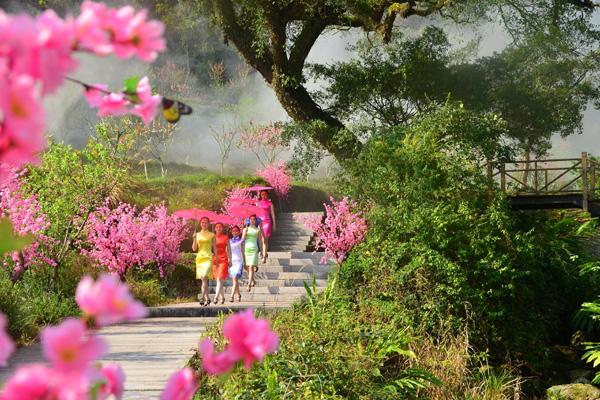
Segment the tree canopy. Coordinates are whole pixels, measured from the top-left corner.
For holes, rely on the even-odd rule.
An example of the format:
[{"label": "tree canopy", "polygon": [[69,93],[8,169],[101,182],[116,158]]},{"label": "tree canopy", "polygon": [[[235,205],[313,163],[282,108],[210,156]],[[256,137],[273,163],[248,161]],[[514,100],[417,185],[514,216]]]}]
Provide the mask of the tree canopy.
[{"label": "tree canopy", "polygon": [[340,161],[354,157],[362,146],[358,137],[347,130],[343,121],[308,91],[306,84],[306,60],[317,39],[328,30],[343,30],[358,28],[378,34],[385,43],[392,40],[397,27],[405,19],[418,16],[425,17],[435,14],[461,22],[501,19],[505,27],[513,36],[514,43],[518,43],[537,32],[553,30],[563,32],[572,39],[574,51],[589,52],[600,36],[591,23],[591,14],[598,5],[592,1],[582,0],[545,0],[534,2],[522,0],[487,0],[483,1],[463,0],[454,1],[440,0],[399,2],[376,0],[286,0],[277,1],[245,0],[234,2],[230,0],[196,0],[200,10],[212,20],[222,31],[226,42],[232,42],[250,66],[256,69],[273,88],[280,102],[292,119],[301,122],[320,120],[322,129],[314,129],[310,136]]}]

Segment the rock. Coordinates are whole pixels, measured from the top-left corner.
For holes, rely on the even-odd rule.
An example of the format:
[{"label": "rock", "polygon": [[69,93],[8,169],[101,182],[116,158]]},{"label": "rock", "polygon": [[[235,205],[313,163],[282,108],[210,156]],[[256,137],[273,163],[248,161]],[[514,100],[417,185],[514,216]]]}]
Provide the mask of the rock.
[{"label": "rock", "polygon": [[589,370],[583,369],[575,369],[568,372],[569,379],[571,383],[580,383],[589,384],[593,378],[593,372]]},{"label": "rock", "polygon": [[576,384],[570,384],[553,386],[547,389],[547,400],[600,400],[600,390],[593,385],[578,383]]}]

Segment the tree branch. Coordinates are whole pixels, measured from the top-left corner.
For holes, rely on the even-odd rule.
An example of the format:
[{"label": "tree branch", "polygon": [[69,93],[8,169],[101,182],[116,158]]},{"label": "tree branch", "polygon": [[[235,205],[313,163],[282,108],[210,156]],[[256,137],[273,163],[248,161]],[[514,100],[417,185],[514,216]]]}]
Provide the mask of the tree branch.
[{"label": "tree branch", "polygon": [[239,25],[231,0],[216,0],[214,2],[220,21],[220,25],[228,40],[231,40],[246,60],[252,67],[259,71],[267,82],[271,83],[273,78],[272,71],[273,64],[272,55],[265,49],[264,54],[259,56],[253,47],[252,40],[254,35],[248,30]]},{"label": "tree branch", "polygon": [[294,75],[300,76],[302,73],[306,59],[316,41],[327,25],[327,22],[321,19],[314,20],[305,22],[301,31],[296,38],[293,46],[290,51],[289,64],[290,73]]}]

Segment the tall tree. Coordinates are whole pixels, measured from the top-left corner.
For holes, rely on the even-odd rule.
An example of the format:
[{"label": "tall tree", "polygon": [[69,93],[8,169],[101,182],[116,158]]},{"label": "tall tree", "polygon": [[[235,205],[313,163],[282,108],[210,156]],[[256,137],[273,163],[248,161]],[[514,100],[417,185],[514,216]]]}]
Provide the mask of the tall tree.
[{"label": "tall tree", "polygon": [[[591,12],[596,6],[592,1],[578,0],[542,0],[531,6],[532,1],[518,0],[484,0],[480,1],[464,0],[412,0],[401,2],[378,0],[283,0],[277,1],[255,0],[196,0],[203,12],[209,15],[222,31],[226,41],[232,41],[248,64],[255,68],[273,88],[282,106],[295,121],[322,121],[321,128],[313,130],[312,138],[341,161],[355,156],[361,147],[361,143],[355,135],[348,132],[342,122],[322,107],[307,91],[304,73],[307,56],[318,38],[328,29],[338,29],[361,28],[367,32],[377,32],[386,42],[391,38],[396,20],[417,16],[426,16],[440,12],[453,12],[461,18],[478,18],[491,11],[505,17],[507,25],[516,26],[523,23],[530,23],[538,11],[550,8],[554,10],[555,20],[573,19],[581,14],[585,14],[583,25],[587,26]],[[545,11],[543,17],[534,20],[540,24],[548,24]],[[507,9],[519,16],[513,18],[507,15]]]}]

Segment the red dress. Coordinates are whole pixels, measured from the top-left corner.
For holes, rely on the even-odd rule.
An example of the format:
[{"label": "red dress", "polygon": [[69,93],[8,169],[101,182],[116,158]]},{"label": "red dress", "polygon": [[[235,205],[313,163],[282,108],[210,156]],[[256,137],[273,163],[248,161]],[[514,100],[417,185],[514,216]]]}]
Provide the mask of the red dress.
[{"label": "red dress", "polygon": [[228,275],[228,263],[227,246],[229,239],[228,235],[224,234],[215,234],[217,252],[218,256],[218,263],[214,255],[213,258],[212,275],[213,279],[219,279],[223,280],[227,279]]}]

